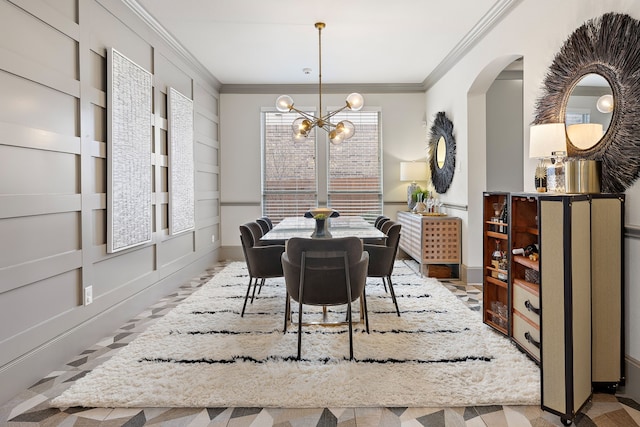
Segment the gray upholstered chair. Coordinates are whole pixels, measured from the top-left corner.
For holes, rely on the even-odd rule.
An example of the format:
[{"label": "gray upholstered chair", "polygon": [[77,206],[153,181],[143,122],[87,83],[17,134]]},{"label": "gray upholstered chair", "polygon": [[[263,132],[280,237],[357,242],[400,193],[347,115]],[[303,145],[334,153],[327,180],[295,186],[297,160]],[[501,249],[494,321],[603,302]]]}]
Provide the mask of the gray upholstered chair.
[{"label": "gray upholstered chair", "polygon": [[363,243],[356,237],[345,237],[343,238],[320,239],[292,238],[288,240],[285,253],[282,254],[282,263],[287,291],[285,307],[285,317],[284,332],[291,317],[290,298],[298,302],[298,348],[297,356],[299,361],[301,354],[302,321],[303,305],[331,306],[347,304],[347,320],[349,327],[350,360],[353,359],[353,340],[351,303],[361,297],[365,321],[367,322],[365,287],[368,262],[369,258],[367,253],[363,251]]},{"label": "gray upholstered chair", "polygon": [[275,245],[261,246],[257,245],[253,230],[258,227],[256,223],[247,223],[240,226],[240,237],[249,275],[249,283],[247,289],[241,314],[243,318],[245,311],[252,285],[253,285],[253,292],[251,298],[251,304],[255,297],[256,288],[260,282],[260,290],[267,278],[283,277],[283,272],[281,260],[281,256],[285,249],[284,245]]},{"label": "gray upholstered chair", "polygon": [[257,219],[256,220],[255,222],[261,227],[263,235],[267,233],[271,228],[269,227],[269,223],[263,218],[262,217]]},{"label": "gray upholstered chair", "polygon": [[[367,238],[363,239],[363,243],[365,244],[384,245],[386,240],[386,237],[380,237],[376,238]],[[385,222],[390,220],[390,218],[389,218],[384,215],[379,215],[374,221],[374,225],[377,229],[381,230],[381,227]]]},{"label": "gray upholstered chair", "polygon": [[[256,246],[272,246],[270,245],[282,246],[285,244],[285,240],[281,239],[273,240],[260,240],[264,234],[270,230],[265,231],[265,226],[264,228],[265,221],[256,220],[245,224],[249,227],[252,233],[254,240]],[[262,222],[262,225],[259,223]]]},{"label": "gray upholstered chair", "polygon": [[396,223],[393,221],[387,221],[385,224],[387,237],[385,245],[377,245],[365,244],[364,249],[369,255],[369,263],[367,275],[369,277],[381,278],[386,292],[387,288],[387,282],[397,314],[400,317],[400,313],[391,278],[393,272],[394,264],[397,254],[401,228],[401,224]]},{"label": "gray upholstered chair", "polygon": [[378,219],[374,224],[374,226],[380,230],[382,230],[382,226],[387,222],[390,221],[390,218],[383,216],[383,217]]},{"label": "gray upholstered chair", "polygon": [[380,215],[375,219],[374,223],[374,227],[378,228],[379,230],[379,223],[384,220],[389,220],[389,218],[384,215]]}]

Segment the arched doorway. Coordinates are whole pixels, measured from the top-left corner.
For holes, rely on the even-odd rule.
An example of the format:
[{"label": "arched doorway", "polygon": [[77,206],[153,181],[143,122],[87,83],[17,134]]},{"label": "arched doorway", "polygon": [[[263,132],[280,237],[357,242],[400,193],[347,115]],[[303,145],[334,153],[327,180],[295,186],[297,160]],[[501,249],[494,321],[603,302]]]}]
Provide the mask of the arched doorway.
[{"label": "arched doorway", "polygon": [[[519,167],[519,188],[508,188],[509,191],[522,191],[522,181],[524,160],[522,148],[524,135],[522,118],[513,125],[519,126],[519,136],[510,147],[515,152],[519,152],[519,158],[511,152],[508,159],[500,150],[501,144],[488,144],[488,135],[493,135],[500,132],[505,125],[493,117],[494,111],[488,112],[488,104],[493,106],[494,100],[489,104],[487,99],[494,95],[489,91],[502,73],[515,75],[518,71],[512,72],[510,65],[516,61],[522,64],[522,55],[514,54],[500,57],[493,60],[480,72],[469,89],[467,99],[468,135],[468,158],[476,160],[468,164],[468,231],[467,266],[479,266],[467,271],[467,279],[469,283],[482,283],[482,205],[482,193],[488,190],[487,183],[499,180],[501,175],[500,169],[496,169],[493,160],[489,161],[488,156],[497,157],[497,161],[501,163],[508,163],[517,170]],[[520,76],[520,103],[518,109],[522,117],[522,80]],[[487,130],[490,125],[493,131]],[[491,174],[490,180],[487,174]]]}]

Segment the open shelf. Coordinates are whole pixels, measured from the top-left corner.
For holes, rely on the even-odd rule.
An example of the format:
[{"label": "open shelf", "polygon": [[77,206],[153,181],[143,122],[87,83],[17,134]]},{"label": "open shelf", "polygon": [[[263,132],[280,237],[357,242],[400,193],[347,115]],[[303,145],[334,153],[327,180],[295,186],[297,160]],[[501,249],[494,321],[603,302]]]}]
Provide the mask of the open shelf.
[{"label": "open shelf", "polygon": [[539,271],[539,260],[534,261],[530,259],[527,257],[519,255],[514,255],[512,258],[513,262],[534,270]]}]

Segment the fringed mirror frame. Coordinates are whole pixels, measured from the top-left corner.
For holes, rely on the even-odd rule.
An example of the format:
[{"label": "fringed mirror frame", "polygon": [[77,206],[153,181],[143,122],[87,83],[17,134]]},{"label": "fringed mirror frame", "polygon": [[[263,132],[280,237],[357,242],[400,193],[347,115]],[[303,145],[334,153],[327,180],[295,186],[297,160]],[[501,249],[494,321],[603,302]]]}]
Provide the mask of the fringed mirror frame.
[{"label": "fringed mirror frame", "polygon": [[[447,191],[452,181],[455,169],[456,143],[453,133],[453,123],[446,116],[445,112],[438,112],[435,117],[434,122],[430,130],[429,149],[429,159],[432,182],[437,193],[442,194]],[[440,137],[444,137],[446,144],[446,153],[443,166],[439,168],[437,160],[437,150]]]},{"label": "fringed mirror frame", "polygon": [[573,90],[582,77],[591,73],[597,73],[605,78],[612,89],[614,101],[614,108],[610,126],[600,141],[589,149],[580,149],[567,140],[567,153],[569,157],[597,160],[602,161],[602,191],[607,192],[623,192],[640,176],[640,22],[625,14],[607,13],[597,18],[591,19],[574,31],[565,42],[549,69],[543,84],[543,94],[536,104],[536,116],[533,124],[564,122],[568,100]]}]

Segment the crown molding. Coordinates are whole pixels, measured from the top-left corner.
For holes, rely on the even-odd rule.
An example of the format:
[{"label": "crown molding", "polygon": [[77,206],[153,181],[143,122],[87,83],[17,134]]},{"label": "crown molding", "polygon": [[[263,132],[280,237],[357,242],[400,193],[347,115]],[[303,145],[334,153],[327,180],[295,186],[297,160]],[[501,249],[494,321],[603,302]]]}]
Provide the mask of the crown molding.
[{"label": "crown molding", "polygon": [[492,7],[460,41],[427,77],[423,82],[422,87],[425,91],[431,87],[442,77],[484,37],[499,21],[501,19],[509,13],[509,11],[523,0],[497,0]]},{"label": "crown molding", "polygon": [[[246,94],[279,94],[284,93],[307,94],[318,94],[318,84],[266,84],[262,85],[256,84],[226,84],[221,86],[220,93]],[[353,92],[366,93],[425,93],[422,84],[417,83],[413,84],[322,84],[322,90],[323,94],[336,93],[349,93]]]},{"label": "crown molding", "polygon": [[151,15],[135,0],[121,0],[130,9],[143,21],[164,41],[178,53],[185,61],[192,66],[219,92],[222,85],[220,81],[201,63],[170,33]]}]

